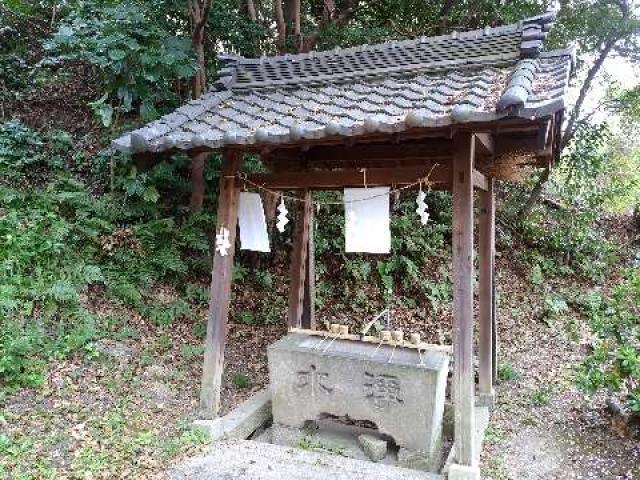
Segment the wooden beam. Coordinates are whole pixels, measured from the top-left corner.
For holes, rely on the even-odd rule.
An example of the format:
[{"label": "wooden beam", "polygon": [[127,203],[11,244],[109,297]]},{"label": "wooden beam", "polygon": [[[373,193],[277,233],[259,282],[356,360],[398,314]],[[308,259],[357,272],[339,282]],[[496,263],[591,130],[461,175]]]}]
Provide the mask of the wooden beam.
[{"label": "wooden beam", "polygon": [[349,146],[344,144],[312,147],[306,150],[299,148],[278,148],[273,150],[267,155],[262,156],[264,163],[274,172],[307,170],[357,168],[380,168],[402,166],[420,166],[437,162],[442,163],[450,162],[452,146],[451,140],[446,138],[437,138],[433,139],[424,139],[418,142],[409,142],[397,144],[388,139],[386,143],[366,143]]},{"label": "wooden beam", "polygon": [[488,178],[488,189],[479,193],[479,244],[478,248],[479,256],[479,346],[479,392],[481,396],[493,396],[493,387],[494,383],[493,372],[493,354],[492,350],[493,338],[493,323],[492,319],[493,313],[493,288],[495,241],[495,208],[494,179]]},{"label": "wooden beam", "polygon": [[297,160],[273,156],[263,157],[263,162],[270,172],[276,173],[300,171],[372,168],[411,167],[419,167],[430,166],[436,163],[443,164],[449,164],[451,160],[451,155],[445,156],[433,156],[428,158],[398,157],[393,159],[377,158],[347,159],[334,158],[312,163],[301,159]]},{"label": "wooden beam", "polygon": [[388,160],[406,159],[410,158],[419,159],[428,159],[434,156],[450,157],[452,149],[452,140],[441,138],[435,139],[427,139],[420,142],[414,142],[397,144],[389,143],[370,143],[351,146],[335,146],[315,147],[305,153],[305,159],[311,164],[328,161],[349,161],[365,159]]},{"label": "wooden beam", "polygon": [[492,134],[488,133],[475,133],[474,136],[476,154],[481,156],[492,157],[495,155],[495,151],[493,138]]},{"label": "wooden beam", "polygon": [[494,152],[495,152],[495,156],[517,153],[524,154],[530,154],[535,156],[544,153],[539,149],[538,130],[528,132],[514,133],[507,135],[496,136]]},{"label": "wooden beam", "polygon": [[488,188],[489,183],[487,177],[483,174],[474,168],[472,173],[473,177],[473,186],[481,190],[485,190],[485,192]]},{"label": "wooden beam", "polygon": [[308,235],[306,271],[304,290],[304,297],[301,323],[303,328],[308,329],[315,330],[316,326],[315,313],[315,264],[314,223],[314,206],[312,202],[308,211],[309,234]]},{"label": "wooden beam", "polygon": [[[340,189],[346,187],[381,186],[388,185],[405,185],[415,183],[430,172],[431,167],[414,167],[380,168],[359,170],[354,169],[293,172],[284,172],[275,174],[251,175],[247,177],[249,181],[266,188],[278,190],[293,190],[300,189],[323,190]],[[429,178],[434,188],[450,185],[450,165],[439,165],[434,168]]]},{"label": "wooden beam", "polygon": [[201,415],[205,418],[211,418],[216,417],[220,409],[220,397],[224,360],[224,353],[227,335],[229,306],[238,209],[239,193],[238,181],[235,176],[240,169],[241,163],[241,154],[234,151],[225,151],[223,157],[218,204],[216,234],[223,228],[228,229],[230,246],[225,257],[216,250],[214,256],[209,307],[207,322],[207,329],[200,398]]},{"label": "wooden beam", "polygon": [[475,452],[475,420],[474,403],[475,383],[473,355],[473,226],[473,175],[474,143],[472,133],[458,133],[454,138],[453,173],[452,178],[453,200],[453,269],[454,283],[453,287],[454,341],[454,398],[455,420],[454,434],[456,458],[457,465],[474,466]]},{"label": "wooden beam", "polygon": [[313,205],[312,200],[311,191],[305,190],[299,193],[299,198],[304,202],[299,202],[294,233],[290,277],[288,313],[288,324],[290,328],[301,328],[302,322],[304,304],[308,249],[309,243],[310,223]]}]

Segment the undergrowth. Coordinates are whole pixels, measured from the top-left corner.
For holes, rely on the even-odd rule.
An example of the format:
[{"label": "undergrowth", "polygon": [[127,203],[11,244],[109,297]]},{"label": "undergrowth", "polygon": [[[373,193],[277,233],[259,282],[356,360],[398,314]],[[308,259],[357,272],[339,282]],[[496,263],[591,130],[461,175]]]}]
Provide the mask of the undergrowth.
[{"label": "undergrowth", "polygon": [[619,395],[635,415],[640,415],[640,273],[636,267],[626,271],[622,281],[614,286],[610,295],[606,295],[597,289],[579,298],[579,306],[590,322],[594,335],[593,350],[578,366],[578,383],[585,391],[592,393],[605,388]]},{"label": "undergrowth", "polygon": [[[66,137],[60,134],[44,137],[14,121],[0,125],[0,175],[5,181],[0,186],[0,314],[0,385],[9,388],[42,383],[47,361],[79,349],[103,335],[104,316],[99,314],[101,298],[128,305],[158,324],[168,324],[179,318],[191,315],[191,305],[180,298],[161,306],[151,297],[151,288],[160,281],[180,287],[188,284],[195,273],[208,271],[209,242],[207,233],[216,219],[205,213],[189,216],[158,202],[159,190],[178,187],[167,182],[179,176],[180,162],[162,163],[145,174],[138,174],[132,165],[121,161],[115,192],[109,194],[93,195],[86,184],[63,168],[67,160],[55,143]],[[42,181],[40,186],[25,187],[8,183],[13,178],[28,179],[37,174]],[[188,295],[186,288],[179,288],[180,293]]]}]

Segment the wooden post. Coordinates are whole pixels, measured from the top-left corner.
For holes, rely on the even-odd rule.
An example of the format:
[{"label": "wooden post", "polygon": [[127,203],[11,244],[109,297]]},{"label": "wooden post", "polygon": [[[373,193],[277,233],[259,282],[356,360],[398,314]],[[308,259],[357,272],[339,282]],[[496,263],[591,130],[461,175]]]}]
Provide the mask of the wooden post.
[{"label": "wooden post", "polygon": [[205,418],[214,418],[218,414],[220,407],[220,397],[224,360],[224,351],[226,342],[229,304],[230,298],[233,262],[237,222],[237,215],[239,196],[239,188],[238,181],[235,175],[239,170],[241,165],[241,154],[234,151],[225,151],[223,157],[218,204],[216,235],[223,227],[229,231],[229,241],[231,245],[224,257],[216,250],[214,255],[205,349],[200,398],[201,415]]},{"label": "wooden post", "polygon": [[304,304],[307,263],[307,255],[309,244],[309,236],[312,211],[311,191],[306,190],[300,193],[299,198],[304,201],[298,203],[298,210],[294,232],[290,279],[290,285],[288,311],[288,323],[289,327],[298,328],[302,327],[302,321]]},{"label": "wooden post", "polygon": [[302,328],[316,330],[315,313],[315,267],[314,224],[314,215],[313,204],[311,201],[307,212],[309,216],[308,223],[309,234],[308,234],[306,270],[303,307],[302,320],[301,319]]},{"label": "wooden post", "polygon": [[494,182],[493,178],[487,178],[487,189],[479,192],[479,248],[479,355],[479,392],[482,403],[488,406],[492,406],[493,400],[493,354],[492,350],[493,340],[493,290],[495,235],[495,211]]},{"label": "wooden post", "polygon": [[495,263],[495,255],[494,258],[492,284],[492,377],[494,385],[497,383],[498,375],[498,341],[497,326],[496,303],[496,286]]},{"label": "wooden post", "polygon": [[456,464],[466,467],[474,467],[475,457],[474,445],[475,429],[474,395],[475,391],[473,352],[473,283],[474,279],[473,264],[473,171],[474,143],[472,135],[468,133],[458,133],[454,138],[453,171],[452,187],[453,193],[453,264],[454,282],[453,303],[454,325],[454,398],[455,426],[454,431]]}]

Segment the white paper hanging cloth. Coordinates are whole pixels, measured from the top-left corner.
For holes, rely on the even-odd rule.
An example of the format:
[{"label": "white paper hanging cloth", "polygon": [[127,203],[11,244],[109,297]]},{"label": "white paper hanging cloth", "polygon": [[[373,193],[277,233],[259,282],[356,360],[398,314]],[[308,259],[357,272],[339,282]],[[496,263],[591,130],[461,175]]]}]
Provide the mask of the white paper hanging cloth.
[{"label": "white paper hanging cloth", "polygon": [[389,207],[389,187],[377,187],[373,188],[352,188],[344,189],[345,221],[345,250],[349,253],[389,253],[391,242]]},{"label": "white paper hanging cloth", "polygon": [[240,192],[239,202],[238,219],[240,230],[240,241],[242,250],[249,250],[263,252],[270,252],[270,248],[267,228],[262,200],[259,194],[247,192]]}]

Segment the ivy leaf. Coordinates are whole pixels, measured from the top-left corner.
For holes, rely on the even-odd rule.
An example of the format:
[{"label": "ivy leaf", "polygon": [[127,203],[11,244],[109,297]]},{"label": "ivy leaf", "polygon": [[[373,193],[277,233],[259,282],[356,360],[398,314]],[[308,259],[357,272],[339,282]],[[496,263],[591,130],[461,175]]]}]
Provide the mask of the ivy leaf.
[{"label": "ivy leaf", "polygon": [[102,271],[99,266],[95,265],[86,265],[83,269],[83,275],[85,282],[89,284],[105,280],[103,275]]},{"label": "ivy leaf", "polygon": [[147,122],[158,118],[159,114],[152,101],[143,101],[140,106],[140,114],[143,120]]},{"label": "ivy leaf", "polygon": [[71,302],[77,300],[77,292],[73,286],[67,281],[63,280],[57,280],[49,290],[49,293],[53,299],[60,303],[65,302]]},{"label": "ivy leaf", "polygon": [[123,60],[126,56],[127,54],[124,50],[118,49],[109,49],[108,54],[109,58],[113,61],[119,61]]},{"label": "ivy leaf", "polygon": [[108,127],[112,124],[113,118],[113,107],[108,103],[106,103],[108,98],[108,94],[106,92],[100,99],[94,102],[90,102],[89,105],[92,110],[98,117],[103,125],[103,126]]},{"label": "ivy leaf", "polygon": [[158,191],[157,190],[154,186],[147,186],[144,190],[142,194],[142,196],[143,200],[147,202],[156,203],[158,200],[160,196]]},{"label": "ivy leaf", "polygon": [[130,89],[125,86],[120,86],[117,93],[122,102],[122,107],[124,111],[130,111],[132,107],[134,93]]}]

